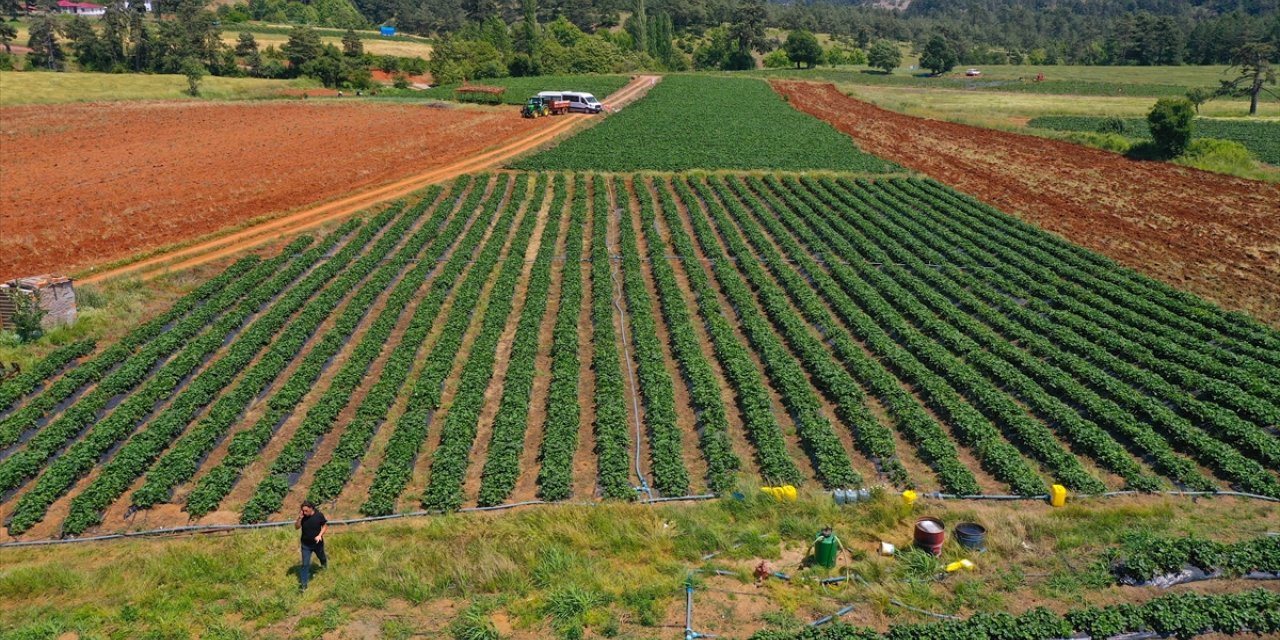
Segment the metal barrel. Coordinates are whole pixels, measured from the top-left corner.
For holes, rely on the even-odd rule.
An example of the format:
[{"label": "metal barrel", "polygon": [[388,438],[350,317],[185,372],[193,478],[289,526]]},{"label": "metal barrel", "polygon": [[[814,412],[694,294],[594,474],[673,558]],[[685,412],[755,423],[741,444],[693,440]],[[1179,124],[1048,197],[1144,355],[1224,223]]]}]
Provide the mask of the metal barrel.
[{"label": "metal barrel", "polygon": [[985,549],[985,543],[986,529],[977,523],[965,522],[956,526],[954,532],[957,540],[961,546],[971,549]]},{"label": "metal barrel", "polygon": [[914,531],[914,542],[915,546],[936,556],[940,556],[945,537],[945,526],[941,520],[933,517],[923,517],[917,520]]}]

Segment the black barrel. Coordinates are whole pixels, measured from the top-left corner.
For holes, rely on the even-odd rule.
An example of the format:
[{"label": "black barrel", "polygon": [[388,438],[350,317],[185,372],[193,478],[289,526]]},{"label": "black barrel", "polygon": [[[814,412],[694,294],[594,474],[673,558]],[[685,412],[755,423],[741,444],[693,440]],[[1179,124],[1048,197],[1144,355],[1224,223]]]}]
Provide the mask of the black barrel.
[{"label": "black barrel", "polygon": [[973,549],[985,549],[985,543],[986,529],[982,526],[978,524],[970,522],[966,522],[960,524],[955,527],[955,536],[960,545],[966,548]]}]

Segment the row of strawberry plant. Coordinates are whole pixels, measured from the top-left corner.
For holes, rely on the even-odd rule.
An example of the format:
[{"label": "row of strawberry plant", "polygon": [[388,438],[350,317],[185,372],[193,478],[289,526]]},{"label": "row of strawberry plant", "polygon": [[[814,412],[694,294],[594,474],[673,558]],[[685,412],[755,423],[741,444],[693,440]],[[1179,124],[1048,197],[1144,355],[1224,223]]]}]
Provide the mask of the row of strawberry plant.
[{"label": "row of strawberry plant", "polygon": [[[386,419],[400,391],[412,371],[416,357],[430,329],[430,324],[425,317],[415,312],[397,344],[387,359],[377,380],[357,409],[354,417],[343,432],[329,460],[318,469],[308,491],[308,500],[317,504],[336,499],[346,485],[366,451],[373,436]],[[387,300],[394,301],[414,297],[439,265],[436,260],[419,260],[400,280]],[[422,231],[435,235],[447,216],[448,210],[438,210]],[[445,236],[446,241],[456,236]]]},{"label": "row of strawberry plant", "polygon": [[[1145,395],[1150,396],[1196,422],[1208,432],[1259,461],[1272,466],[1280,463],[1280,441],[1265,433],[1259,426],[1246,422],[1230,411],[1196,399],[1187,390],[1176,387],[1157,374],[1131,364],[1120,357],[1130,345],[1106,341],[1101,344],[1090,343],[1079,334],[1087,332],[1088,321],[1079,319],[1071,320],[1039,299],[1033,298],[1025,301],[1025,306],[1072,336],[1071,344],[1078,353]],[[1000,280],[997,284],[1007,287],[1010,282],[1042,295],[1052,295],[1041,290],[1030,274],[1015,269],[999,268]],[[1057,296],[1053,298],[1058,305],[1075,305],[1067,296]],[[983,272],[978,276],[988,279],[995,278],[994,274]],[[1077,312],[1087,317],[1091,311],[1077,307]],[[977,254],[982,249],[975,246],[970,254]]]},{"label": "row of strawberry plant", "polygon": [[[1034,266],[1055,265],[1052,276],[1037,280],[1041,283],[1054,283],[1066,295],[1087,304],[1099,320],[1120,321],[1123,335],[1136,337],[1157,336],[1188,350],[1202,352],[1205,356],[1245,369],[1253,376],[1274,386],[1280,383],[1280,342],[1271,341],[1261,344],[1232,339],[1228,328],[1237,325],[1255,324],[1237,314],[1233,316],[1216,311],[1216,315],[1233,318],[1225,328],[1219,320],[1210,328],[1192,320],[1190,310],[1206,303],[1198,300],[1177,302],[1173,309],[1164,308],[1148,299],[1154,292],[1153,287],[1143,286],[1131,291],[1113,279],[1126,271],[1114,266],[1109,269],[1094,268],[1087,274],[1079,268],[1078,254],[1040,250],[1041,239],[1034,235],[1008,241],[1009,246],[996,240],[1003,236],[995,229],[983,236],[986,246],[994,252],[1013,253],[1016,258],[1013,264],[1029,263]],[[973,222],[960,223],[968,213],[982,209],[960,195],[932,184],[909,181],[892,183],[898,188],[925,194],[946,204],[954,213],[937,221],[950,233],[971,233]]]},{"label": "row of strawberry plant", "polygon": [[74,361],[92,352],[96,346],[96,342],[92,340],[82,340],[62,346],[19,375],[0,384],[0,415],[6,412],[48,379],[56,375]]},{"label": "row of strawberry plant", "polygon": [[[746,347],[739,341],[704,270],[700,266],[690,237],[683,229],[678,200],[664,181],[655,181],[661,213],[669,231],[669,244],[682,264],[705,328],[712,341],[713,351],[736,398],[744,428],[754,447],[760,472],[765,482],[799,484],[803,476],[788,452],[780,425],[774,413],[775,409],[762,375]],[[665,246],[656,225],[646,224],[644,230],[651,246]]]},{"label": "row of strawberry plant", "polygon": [[[462,367],[456,393],[443,422],[440,442],[432,455],[430,479],[421,502],[424,508],[449,511],[459,509],[464,501],[463,488],[485,396],[493,375],[498,344],[514,305],[517,285],[522,272],[529,241],[532,237],[546,188],[545,177],[540,177],[534,186],[534,197],[529,203],[492,286],[478,332]],[[480,304],[480,290],[486,283],[477,281],[476,291],[460,291],[457,299],[463,304],[475,308]],[[524,194],[529,174],[522,174],[517,181],[516,193]],[[520,206],[513,196],[511,206]]]},{"label": "row of strawberry plant", "polygon": [[[984,377],[962,358],[968,349],[951,349],[946,339],[955,337],[953,330],[941,323],[919,305],[911,307],[913,300],[881,271],[867,268],[866,261],[859,260],[849,263],[859,278],[868,285],[879,300],[894,300],[891,312],[879,314],[878,320],[892,332],[907,337],[906,344],[923,362],[946,380],[1005,434],[1006,438],[1044,466],[1062,484],[1076,491],[1099,492],[1106,490],[1106,485],[1085,470],[1080,460],[1063,446],[1045,424],[1028,416],[1026,411],[999,388],[1016,380],[1018,374],[1010,378],[1006,369],[999,369],[999,375]],[[842,208],[835,207],[837,215],[826,217],[822,235],[847,231]],[[857,249],[842,236],[836,236],[835,241],[841,245],[842,255],[857,256]],[[798,194],[804,207],[821,207],[827,204],[806,194]],[[1075,426],[1086,429],[1086,425],[1082,422],[1071,425],[1059,424],[1060,429]],[[1101,431],[1094,428],[1095,436]]]},{"label": "row of strawberry plant", "polygon": [[163,427],[169,424],[186,423],[226,384],[235,371],[223,372],[215,365],[187,384],[188,380],[231,340],[239,334],[245,322],[284,291],[323,258],[330,246],[349,233],[350,228],[342,228],[314,247],[260,282],[236,308],[223,316],[207,331],[187,343],[181,351],[142,386],[102,419],[93,423],[81,438],[45,469],[33,486],[19,500],[8,523],[10,535],[19,535],[41,520],[50,505],[68,491],[77,480],[94,469],[109,450],[132,433],[138,425],[164,403],[170,403],[154,420]]},{"label": "row of strawberry plant", "polygon": [[[171,402],[166,410],[149,420],[145,429],[128,440],[101,469],[96,479],[72,499],[69,511],[63,523],[63,535],[76,535],[101,522],[102,512],[151,466],[208,404],[214,404],[195,430],[225,432],[254,398],[266,390],[320,324],[334,310],[337,299],[324,295],[338,289],[341,295],[351,289],[340,280],[335,286],[328,286],[368,244],[353,239],[336,255],[313,269],[301,281],[284,291],[272,305],[238,335],[222,355],[202,372]],[[103,445],[112,442],[105,432],[97,432]],[[229,394],[223,391],[238,378],[239,382]],[[259,353],[274,342],[274,347],[260,358]],[[398,204],[387,212],[398,214],[401,208]],[[166,467],[166,471],[176,471],[178,467]],[[129,431],[122,429],[120,438]],[[303,327],[295,333],[293,327]]]},{"label": "row of strawberry plant", "polygon": [[[362,322],[368,310],[364,308],[349,303],[333,326],[322,336],[280,389],[268,400],[265,412],[252,427],[233,436],[221,463],[203,474],[187,499],[184,508],[195,519],[217,508],[239,479],[241,472],[255,461],[273,437],[276,431],[310,393],[317,381]],[[438,258],[451,239],[457,237],[467,220],[470,209],[464,209],[439,236],[438,247],[424,254],[430,258]],[[134,506],[147,507],[166,497],[168,491],[160,484],[149,492],[147,484],[132,496]],[[452,211],[453,201],[447,199],[437,210],[427,227],[435,229]],[[456,200],[467,187],[470,178],[464,177],[455,182],[453,188]],[[474,189],[472,194],[477,200],[483,189]]]},{"label": "row of strawberry plant", "polygon": [[[772,236],[786,246],[792,238],[807,245],[817,261],[825,264],[828,272],[818,268],[805,271],[813,281],[822,287],[827,297],[836,301],[833,307],[858,338],[902,380],[914,387],[929,407],[950,425],[956,440],[972,449],[982,467],[1018,494],[1035,495],[1045,492],[1045,484],[1015,447],[1003,438],[999,429],[977,409],[967,403],[947,379],[933,371],[926,363],[940,355],[932,342],[909,327],[897,327],[891,331],[882,326],[883,319],[895,317],[897,311],[844,262],[844,256],[856,256],[851,247],[827,243],[836,236],[821,216],[793,198],[776,211],[784,224]],[[807,255],[798,245],[787,252],[793,256]],[[779,188],[775,191],[785,197],[789,194],[786,189]],[[852,313],[856,309],[865,309],[862,314]]]},{"label": "row of strawberry plant", "polygon": [[1280,536],[1268,535],[1229,544],[1217,542],[1194,536],[1182,537],[1164,537],[1145,532],[1137,532],[1122,539],[1120,547],[1109,551],[1109,570],[1120,580],[1130,584],[1146,582],[1157,576],[1179,573],[1188,565],[1209,572],[1219,572],[1231,577],[1239,577],[1255,571],[1280,575]]},{"label": "row of strawberry plant", "polygon": [[1280,333],[1242,314],[1227,313],[1200,298],[1130,270],[1118,268],[1109,260],[1044,232],[1033,226],[1002,213],[966,195],[960,194],[932,181],[911,181],[916,185],[959,205],[961,217],[967,216],[994,229],[998,229],[1024,246],[1034,247],[1055,257],[1055,262],[1070,266],[1063,273],[1073,276],[1077,273],[1086,274],[1100,284],[1094,288],[1146,317],[1160,320],[1180,330],[1209,340],[1227,338],[1226,343],[1249,353],[1274,367],[1280,367]]},{"label": "row of strawberry plant", "polygon": [[593,209],[591,247],[591,274],[592,368],[594,375],[595,434],[598,478],[605,497],[628,498],[635,494],[631,481],[629,445],[631,440],[628,413],[627,393],[623,380],[613,313],[613,261],[608,248],[608,231],[610,215],[609,197],[604,177],[594,174],[592,181],[592,197]]},{"label": "row of strawberry plant", "polygon": [[[279,256],[261,263],[241,279],[128,359],[111,374],[99,382],[92,391],[42,429],[26,443],[25,447],[0,463],[0,491],[11,490],[41,471],[48,460],[86,429],[99,421],[99,414],[115,396],[127,394],[144,381],[167,386],[175,385],[181,380],[159,379],[154,375],[162,371],[189,371],[202,363],[193,361],[191,355],[197,351],[188,349],[191,340],[226,309],[260,288],[270,275],[286,265],[313,241],[310,237],[304,237],[293,243]],[[155,370],[174,350],[179,352],[166,364]],[[204,335],[207,335],[228,323],[220,321]],[[224,332],[235,330],[237,324]],[[138,402],[153,398],[149,395]],[[218,335],[219,345],[224,335]]]},{"label": "row of strawberry plant", "polygon": [[[904,437],[915,446],[918,456],[935,470],[942,486],[948,492],[964,495],[980,493],[980,488],[973,474],[958,458],[958,451],[946,432],[902,386],[896,377],[876,358],[864,357],[848,331],[842,331],[834,319],[822,314],[811,304],[805,303],[802,308],[809,309],[815,322],[824,329],[830,343],[856,378],[879,398]],[[756,222],[763,225],[776,240],[786,257],[770,254],[765,263],[780,272],[782,263],[794,262],[807,282],[858,337],[867,344],[872,353],[904,353],[887,337],[876,331],[874,322],[845,295],[838,286],[785,230],[780,220],[787,207],[753,177],[751,185],[770,207],[770,212],[752,208]]]},{"label": "row of strawberry plant", "polygon": [[[253,400],[268,390],[308,343],[320,327],[338,308],[339,304],[383,257],[374,251],[365,254],[349,268],[347,266],[399,212],[399,207],[392,207],[370,220],[351,243],[308,277],[295,291],[308,286],[310,281],[336,279],[315,297],[278,336],[274,344],[243,377],[241,383],[231,392],[221,397],[204,418],[188,433],[182,436],[147,474],[145,483],[133,496],[133,505],[150,505],[166,499],[175,487],[191,479],[204,459],[236,423]],[[134,454],[149,464],[161,453],[160,448]],[[421,215],[421,208],[416,208],[401,220],[414,220]],[[64,532],[74,533],[70,515],[64,526]],[[95,525],[99,520],[86,513],[83,520]],[[127,486],[119,486],[112,500]],[[76,500],[87,499],[84,492]],[[126,457],[123,450],[116,460]],[[73,500],[73,515],[77,509]]]},{"label": "row of strawberry plant", "polygon": [[[1022,306],[1019,301],[1010,299],[996,281],[989,287],[975,287],[970,289],[985,302],[994,306],[1035,334],[1047,337],[1048,341],[1023,341],[1036,356],[1076,377],[1087,386],[1131,413],[1140,422],[1148,423],[1181,449],[1202,464],[1234,482],[1244,490],[1270,493],[1276,490],[1275,483],[1257,463],[1244,457],[1237,451],[1202,432],[1161,403],[1125,384],[1108,373],[1108,367],[1095,366],[1076,354],[1090,354],[1089,360],[1105,363],[1115,358],[1096,346],[1086,342],[1069,330]],[[980,248],[966,240],[938,238],[921,230],[915,234],[933,249],[958,262],[963,261],[964,256],[980,252]],[[901,217],[895,221],[905,229],[917,229],[918,222],[909,217]],[[985,278],[987,269],[975,269],[965,274],[969,279]],[[958,272],[953,267],[943,272]],[[858,187],[849,187],[850,194]]]},{"label": "row of strawberry plant", "polygon": [[494,419],[487,457],[482,473],[478,501],[480,506],[498,505],[507,500],[514,488],[521,471],[519,461],[524,448],[534,378],[537,373],[536,360],[539,349],[538,339],[548,304],[553,259],[561,227],[567,191],[565,175],[557,174],[554,178],[552,199],[524,295],[525,301],[512,345],[501,399]]},{"label": "row of strawberry plant", "polygon": [[[1199,489],[1211,488],[1212,484],[1187,460],[1174,453],[1167,442],[1148,426],[1134,419],[1113,403],[1102,398],[1060,369],[1031,356],[1008,341],[1014,338],[1022,343],[1043,340],[1040,336],[1024,332],[1012,337],[1010,321],[955,282],[948,279],[922,258],[927,258],[935,264],[946,262],[945,258],[913,239],[907,231],[891,229],[883,217],[859,206],[855,200],[842,200],[863,216],[849,218],[859,234],[849,238],[856,242],[863,238],[876,243],[875,247],[860,243],[880,261],[904,263],[910,270],[912,278],[900,269],[887,268],[886,273],[911,289],[913,293],[954,326],[963,327],[963,334],[977,338],[990,353],[1018,366],[1032,379],[1071,407],[1127,442],[1137,456],[1150,459],[1156,470],[1184,484]],[[1133,461],[1109,445],[1094,455],[1105,455],[1110,461],[1109,466],[1136,488],[1151,489],[1151,480],[1137,475]],[[1077,432],[1090,427],[1064,411],[1020,379],[1024,394],[1030,394],[1029,403],[1052,416],[1051,423],[1071,424]],[[963,309],[1000,333],[999,337],[960,313],[957,309]],[[842,195],[818,188],[820,193],[837,199]],[[987,359],[985,354],[971,351],[972,357]],[[1091,437],[1094,447],[1104,442],[1101,438]],[[890,228],[888,232],[872,224]],[[876,254],[877,249],[888,253]]]},{"label": "row of strawberry plant", "polygon": [[1249,591],[1215,595],[1188,593],[1159,596],[1139,605],[1121,604],[1072,610],[1061,616],[1041,607],[1016,616],[1008,613],[979,613],[965,620],[928,623],[896,625],[883,633],[838,622],[832,625],[819,627],[810,626],[799,632],[763,631],[751,636],[752,640],[1002,640],[1048,640],[1062,638],[1118,638],[1132,634],[1136,637],[1174,637],[1184,640],[1215,632],[1226,634],[1249,633],[1264,635],[1280,632],[1280,594],[1263,588]]},{"label": "row of strawberry plant", "polygon": [[[827,417],[822,413],[820,400],[810,385],[800,362],[788,351],[754,303],[749,289],[742,281],[731,261],[719,246],[715,233],[701,213],[702,206],[717,207],[709,193],[701,189],[702,200],[692,192],[686,182],[676,178],[674,188],[686,205],[694,235],[720,287],[736,313],[741,327],[749,342],[761,359],[766,375],[793,419],[801,443],[810,459],[819,481],[828,488],[860,485],[863,479],[853,468],[847,452]],[[766,306],[766,312],[775,316],[785,311],[780,306]],[[687,267],[692,268],[688,256],[682,256]]]},{"label": "row of strawberry plant", "polygon": [[[1274,466],[1280,466],[1280,441],[1263,432],[1259,427],[1242,419],[1233,411],[1202,401],[1167,381],[1165,377],[1185,382],[1190,389],[1201,389],[1209,397],[1215,390],[1222,394],[1216,400],[1231,400],[1227,404],[1253,409],[1260,424],[1270,424],[1274,421],[1276,412],[1267,402],[1243,398],[1243,391],[1226,389],[1227,384],[1209,385],[1199,376],[1174,363],[1153,357],[1143,359],[1142,348],[1127,340],[1115,336],[1098,342],[1107,353],[1126,358],[1126,364],[1120,367],[1126,381],[1162,400],[1259,461]],[[1036,299],[1029,300],[1029,306],[1082,333],[1098,334],[1090,329],[1097,312],[1069,296],[1050,297],[1056,305],[1070,309],[1079,316],[1071,320],[1069,314],[1063,313]],[[1053,296],[1028,273],[1013,270],[1005,279],[1045,297]],[[1136,361],[1147,365],[1147,370],[1127,363]],[[1186,377],[1179,379],[1179,371]]]},{"label": "row of strawberry plant", "polygon": [[551,351],[552,360],[543,437],[539,451],[538,496],[545,500],[563,500],[570,497],[572,490],[572,459],[577,448],[581,413],[578,394],[580,370],[578,329],[582,298],[582,260],[583,236],[587,213],[586,178],[580,174],[574,178],[569,222],[562,265],[560,301],[553,328]]},{"label": "row of strawberry plant", "polygon": [[[742,463],[733,450],[730,438],[727,412],[721,396],[720,382],[700,346],[691,315],[676,283],[674,271],[667,259],[664,243],[647,237],[646,252],[660,308],[668,333],[670,346],[687,388],[695,414],[695,426],[704,458],[707,463],[707,484],[714,493],[725,493],[736,485],[736,474]],[[633,187],[640,212],[639,221],[646,235],[656,228],[654,205],[649,189],[643,178],[635,177]],[[623,231],[631,236],[630,244],[637,242],[633,231],[624,226]],[[624,260],[627,241],[624,237]]]},{"label": "row of strawberry plant", "polygon": [[[1146,474],[1125,448],[1097,424],[1077,414],[1072,407],[1044,389],[1039,381],[1054,375],[1044,364],[1010,345],[992,331],[956,309],[955,300],[965,292],[954,292],[950,300],[914,279],[903,277],[906,269],[894,263],[923,268],[923,261],[909,252],[886,253],[881,247],[889,241],[877,230],[854,224],[860,220],[854,213],[868,217],[881,208],[849,207],[850,203],[840,202],[840,215],[831,217],[833,224],[867,260],[884,264],[881,270],[868,268],[862,261],[853,264],[881,292],[896,301],[903,316],[985,377],[990,383],[982,393],[985,400],[979,403],[997,420],[1026,420],[1020,408],[1010,399],[998,395],[1000,389],[1019,401],[1034,415],[1062,435],[1076,452],[1092,457],[1105,469],[1125,479],[1130,488],[1148,490],[1160,488],[1160,480]],[[826,202],[838,202],[830,193],[821,195]],[[816,201],[817,196],[801,192],[801,198]],[[872,237],[882,245],[871,242]]]},{"label": "row of strawberry plant", "polygon": [[644,402],[644,421],[650,444],[650,460],[655,486],[660,494],[670,496],[686,495],[689,490],[689,474],[683,462],[681,430],[677,422],[673,379],[666,365],[649,294],[645,286],[631,213],[627,184],[623,178],[617,176],[613,182],[615,200],[623,214],[619,220],[619,248],[621,252],[622,286],[630,321],[631,335],[641,392]]},{"label": "row of strawberry plant", "polygon": [[[439,345],[448,334],[442,331],[436,345],[430,352],[415,382],[404,411],[397,421],[365,501],[360,508],[361,513],[372,516],[392,514],[395,510],[396,502],[410,479],[415,462],[427,435],[434,411],[438,405],[439,389],[443,382],[443,375],[429,373],[429,362],[452,356]],[[478,251],[481,255],[501,248],[512,218],[500,219],[489,239],[482,248],[481,243],[503,197],[506,182],[500,182],[466,234],[432,281],[430,289],[418,306],[412,324],[433,325],[451,291]],[[489,180],[485,177],[462,210],[469,213],[479,205],[478,194]],[[446,236],[452,238],[463,234],[459,228]]]},{"label": "row of strawberry plant", "polygon": [[[329,387],[307,414],[297,430],[269,467],[268,477],[261,481],[253,495],[241,510],[241,521],[245,523],[260,522],[279,510],[291,487],[291,476],[302,471],[317,443],[333,429],[339,416],[364,380],[369,369],[385,348],[400,317],[413,297],[411,289],[396,298],[388,298],[383,309],[368,327],[358,343],[348,356]],[[366,309],[389,287],[394,278],[417,254],[430,235],[424,233],[414,239],[414,247],[399,254],[373,278],[368,286],[371,292]],[[499,179],[494,202],[500,201],[509,177]]]},{"label": "row of strawberry plant", "polygon": [[[815,384],[834,405],[837,417],[851,430],[858,448],[894,483],[905,486],[910,482],[905,469],[897,458],[896,443],[890,430],[879,422],[866,405],[869,401],[851,372],[856,366],[841,365],[841,360],[866,358],[853,344],[846,333],[837,326],[820,301],[811,284],[785,265],[786,261],[749,219],[748,206],[759,215],[772,215],[755,195],[746,191],[738,181],[728,183],[716,176],[710,181],[745,237],[778,283],[771,282],[744,244],[729,219],[718,206],[709,209],[740,269],[746,274],[770,318],[809,372]],[[810,322],[822,340],[810,333],[800,316]],[[799,316],[787,306],[787,297],[794,304]],[[828,344],[839,358],[827,351]]]},{"label": "row of strawberry plant", "polygon": [[[234,263],[220,274],[181,298],[166,312],[136,328],[115,344],[107,348],[89,361],[81,364],[23,406],[0,422],[0,448],[12,445],[44,418],[52,418],[52,412],[62,403],[87,386],[98,383],[137,353],[139,349],[156,338],[171,332],[188,330],[188,325],[177,324],[182,318],[207,303],[212,304],[215,297],[260,263],[258,256],[249,256]],[[153,349],[145,356],[154,360],[164,354]],[[169,349],[177,348],[181,341],[165,341]],[[235,298],[220,299],[223,305],[229,305]],[[113,380],[110,384],[123,385],[124,380]],[[206,323],[214,316],[201,315]]]}]

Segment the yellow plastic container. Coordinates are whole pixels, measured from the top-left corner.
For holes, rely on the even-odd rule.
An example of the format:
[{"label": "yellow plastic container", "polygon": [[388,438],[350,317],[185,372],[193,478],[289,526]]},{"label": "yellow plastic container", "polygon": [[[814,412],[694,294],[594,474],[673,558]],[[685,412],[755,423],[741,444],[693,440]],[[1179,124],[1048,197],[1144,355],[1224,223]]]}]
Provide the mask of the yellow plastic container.
[{"label": "yellow plastic container", "polygon": [[918,495],[916,491],[912,490],[906,490],[902,493],[903,503],[911,507],[918,498]]},{"label": "yellow plastic container", "polygon": [[761,487],[762,492],[770,495],[779,501],[790,502],[796,502],[798,495],[798,490],[792,485],[784,485],[776,487]]},{"label": "yellow plastic container", "polygon": [[1067,497],[1067,490],[1064,486],[1057,484],[1051,486],[1050,497],[1050,504],[1054,507],[1062,507],[1065,505]]},{"label": "yellow plastic container", "polygon": [[962,569],[967,570],[973,570],[976,566],[973,562],[967,559],[962,559],[955,562],[948,564],[945,568],[947,572],[954,572]]}]

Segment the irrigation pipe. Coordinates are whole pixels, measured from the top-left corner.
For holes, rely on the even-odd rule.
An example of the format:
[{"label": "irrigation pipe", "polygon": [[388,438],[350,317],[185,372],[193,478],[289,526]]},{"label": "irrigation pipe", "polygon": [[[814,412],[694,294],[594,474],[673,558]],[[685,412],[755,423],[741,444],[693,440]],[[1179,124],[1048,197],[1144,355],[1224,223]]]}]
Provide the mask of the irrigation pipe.
[{"label": "irrigation pipe", "polygon": [[961,617],[945,614],[941,614],[910,606],[895,599],[890,599],[889,603],[895,606],[914,612],[940,619],[949,620],[961,620]]},{"label": "irrigation pipe", "polygon": [[[283,527],[293,524],[293,519],[251,524],[193,525],[177,527],[161,528],[85,537],[4,542],[0,544],[0,549],[11,548],[72,544],[132,538],[155,537],[173,535],[225,532]],[[551,502],[540,500],[527,501],[486,507],[472,507],[459,509],[455,513],[476,513],[509,510],[522,507],[542,505],[553,506],[599,506],[612,503],[586,501],[564,502]],[[447,515],[443,510],[422,510],[379,516],[374,516],[340,520],[329,520],[328,524],[337,526],[363,524],[398,519]],[[666,503],[702,501],[717,498],[714,494],[666,497],[638,500],[633,503],[646,505]]]},{"label": "irrigation pipe", "polygon": [[[1162,491],[1152,492],[1130,491],[1117,491],[1094,494],[1073,494],[1072,498],[1082,500],[1092,498],[1104,498],[1151,495],[1160,495],[1180,497],[1236,497],[1271,502],[1280,503],[1280,498],[1257,494],[1226,490],[1217,491]],[[947,494],[939,492],[919,493],[920,498],[960,501],[1046,501],[1051,497],[1047,494],[1033,495],[967,495]]]},{"label": "irrigation pipe", "polygon": [[[620,300],[623,285],[618,278],[618,264],[614,259],[621,260],[621,256],[611,254],[610,277],[614,294],[612,303],[618,313],[618,320],[624,359],[626,366],[631,393],[632,409],[635,422],[636,441],[635,468],[640,484],[639,490],[644,492],[649,498],[653,500],[653,493],[642,470],[641,454],[642,420],[639,407],[638,392],[635,380],[634,367],[629,352],[625,323],[623,319],[624,313]],[[622,219],[622,208],[615,208],[615,212],[619,225],[627,223]]]}]

